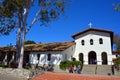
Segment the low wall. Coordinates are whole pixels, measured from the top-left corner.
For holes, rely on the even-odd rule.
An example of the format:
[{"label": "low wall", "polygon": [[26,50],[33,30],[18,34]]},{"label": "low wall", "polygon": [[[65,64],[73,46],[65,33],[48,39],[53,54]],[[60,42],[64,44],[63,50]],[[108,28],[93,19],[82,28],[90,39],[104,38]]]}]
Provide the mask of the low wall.
[{"label": "low wall", "polygon": [[24,69],[18,69],[8,68],[4,68],[0,67],[0,73],[3,74],[11,75],[16,77],[23,78],[29,78],[29,76],[31,72],[31,71]]}]

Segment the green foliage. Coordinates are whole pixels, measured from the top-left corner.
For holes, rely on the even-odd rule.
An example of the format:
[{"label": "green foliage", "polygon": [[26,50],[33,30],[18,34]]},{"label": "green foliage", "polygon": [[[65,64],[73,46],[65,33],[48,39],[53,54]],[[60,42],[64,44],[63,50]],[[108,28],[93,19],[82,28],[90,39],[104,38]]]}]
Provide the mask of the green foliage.
[{"label": "green foliage", "polygon": [[118,4],[111,4],[116,7],[113,9],[117,12],[118,12],[120,7],[120,3],[116,3]]},{"label": "green foliage", "polygon": [[117,45],[118,56],[119,54],[120,56],[120,41]]},{"label": "green foliage", "polygon": [[39,19],[43,24],[47,22],[47,23],[54,19],[58,18],[60,15],[60,14],[64,12],[64,9],[66,4],[65,0],[39,0],[39,5],[41,8],[40,13],[41,17]]},{"label": "green foliage", "polygon": [[113,38],[113,43],[115,43],[115,44],[119,42],[120,38],[120,35],[116,34],[115,34]]},{"label": "green foliage", "polygon": [[13,4],[13,1],[15,0],[3,0],[3,2],[1,2],[0,9],[0,36],[3,35],[9,35],[10,32],[14,30],[16,23],[14,19],[15,17],[14,18],[15,15],[14,14],[16,10],[16,8]]},{"label": "green foliage", "polygon": [[120,60],[116,60],[115,62],[114,60],[114,64],[120,64]]},{"label": "green foliage", "polygon": [[116,65],[120,64],[120,57],[118,57],[114,62],[115,66]]},{"label": "green foliage", "polygon": [[[17,54],[20,55],[20,54],[24,54],[24,51],[20,51],[23,49],[21,49],[24,45],[24,43],[26,35],[30,30],[34,24],[38,21],[39,21],[40,25],[41,26],[45,25],[49,22],[53,20],[56,20],[64,11],[66,4],[65,0],[4,0],[0,1],[0,36],[5,35],[9,35],[9,33],[15,30],[16,31],[17,41],[17,47],[16,51],[17,49]],[[21,60],[18,61],[22,61],[18,63],[19,67],[20,68],[21,68],[23,64],[23,60],[22,56],[16,56],[21,58],[16,58]],[[36,15],[35,16],[31,16],[31,14],[32,12],[32,15]],[[32,11],[35,10],[34,12]]]},{"label": "green foliage", "polygon": [[60,68],[60,69],[64,70],[68,69],[70,65],[77,65],[75,66],[81,65],[82,67],[82,62],[80,61],[61,61],[60,66],[59,64]]},{"label": "green foliage", "polygon": [[24,68],[29,70],[32,69],[31,66],[24,66]]},{"label": "green foliage", "polygon": [[65,70],[71,65],[71,62],[69,61],[61,61],[59,67],[60,65],[60,69]]},{"label": "green foliage", "polygon": [[114,35],[113,43],[115,44],[115,48],[120,56],[120,35],[119,34],[115,34],[117,35]]},{"label": "green foliage", "polygon": [[[24,21],[24,9],[26,8],[29,11],[27,15],[30,13],[31,13],[31,7],[34,8],[36,8],[36,6],[39,7],[38,11],[39,11],[38,15],[34,18],[36,18],[36,21],[40,21],[42,27],[42,25],[44,25],[49,22],[53,20],[54,19],[58,18],[64,11],[66,4],[65,0],[34,0],[32,3],[32,0],[2,0],[0,3],[0,36],[3,35],[9,35],[9,33],[13,31],[13,29],[14,31],[16,27],[17,29],[19,24],[18,23],[18,22],[20,19],[18,16],[18,14],[21,18],[22,19],[20,20],[24,22],[20,22],[20,23],[26,22],[28,21]],[[26,28],[27,26],[26,31],[28,28],[28,31],[31,27],[31,25],[27,25]],[[23,27],[21,23],[21,26],[18,27],[21,27],[21,31],[22,30],[22,26]],[[30,23],[25,23],[28,24]]]},{"label": "green foliage", "polygon": [[5,68],[8,67],[8,65],[2,64],[0,64],[0,68],[1,67]]},{"label": "green foliage", "polygon": [[119,10],[118,6],[117,8],[116,6],[115,11],[117,11],[118,13]]},{"label": "green foliage", "polygon": [[25,44],[36,44],[36,42],[31,40],[27,40],[26,42],[25,40]]}]

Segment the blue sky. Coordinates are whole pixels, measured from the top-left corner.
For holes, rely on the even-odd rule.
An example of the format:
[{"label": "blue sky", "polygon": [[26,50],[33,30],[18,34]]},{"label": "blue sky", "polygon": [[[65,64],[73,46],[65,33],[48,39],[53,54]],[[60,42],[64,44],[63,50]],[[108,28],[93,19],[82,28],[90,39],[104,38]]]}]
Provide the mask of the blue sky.
[{"label": "blue sky", "polygon": [[[115,12],[114,7],[113,5],[112,7],[112,3],[117,3],[120,1],[118,0],[72,0],[71,4],[67,8],[64,14],[64,16],[61,16],[57,21],[53,21],[49,23],[47,27],[42,26],[42,28],[38,23],[38,22],[35,24],[27,35],[26,38],[26,40],[32,40],[36,42],[37,43],[41,42],[43,43],[56,42],[60,42],[73,41],[73,38],[71,36],[76,33],[89,28],[88,24],[91,22],[94,25],[91,27],[95,28],[99,28],[104,29],[111,30],[115,33],[113,34],[120,34],[120,12]],[[13,32],[8,36],[1,36],[0,39],[0,46],[5,46],[10,44],[11,42],[14,46],[16,43],[16,36],[14,32]],[[31,17],[30,15],[29,19]]]}]

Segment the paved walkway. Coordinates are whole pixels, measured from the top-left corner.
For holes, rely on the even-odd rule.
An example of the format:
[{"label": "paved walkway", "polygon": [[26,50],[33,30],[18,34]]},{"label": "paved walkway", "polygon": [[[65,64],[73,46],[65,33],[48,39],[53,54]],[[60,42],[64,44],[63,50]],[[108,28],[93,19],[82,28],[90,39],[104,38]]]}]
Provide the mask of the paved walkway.
[{"label": "paved walkway", "polygon": [[0,80],[26,80],[24,79],[18,78],[13,76],[2,74],[0,74]]},{"label": "paved walkway", "polygon": [[118,77],[108,76],[102,76],[90,75],[92,76],[88,75],[74,74],[65,73],[67,74],[63,73],[55,73],[45,72],[44,74],[40,75],[33,79],[34,80],[120,80],[120,76],[118,79]]}]

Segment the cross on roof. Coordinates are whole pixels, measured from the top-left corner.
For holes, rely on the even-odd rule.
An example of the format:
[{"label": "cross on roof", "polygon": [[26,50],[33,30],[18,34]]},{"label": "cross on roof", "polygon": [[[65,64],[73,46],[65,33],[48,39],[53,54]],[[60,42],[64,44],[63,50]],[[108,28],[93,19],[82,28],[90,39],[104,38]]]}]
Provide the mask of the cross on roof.
[{"label": "cross on roof", "polygon": [[91,22],[88,24],[90,28],[91,28],[93,24]]}]

